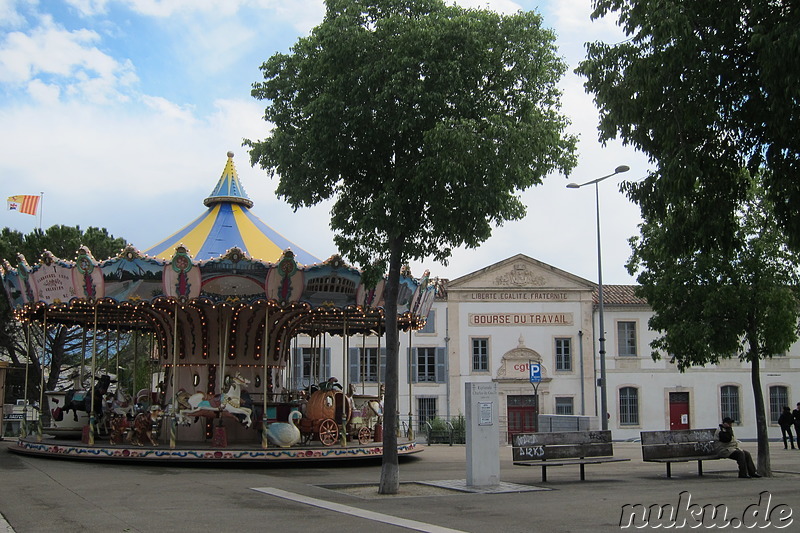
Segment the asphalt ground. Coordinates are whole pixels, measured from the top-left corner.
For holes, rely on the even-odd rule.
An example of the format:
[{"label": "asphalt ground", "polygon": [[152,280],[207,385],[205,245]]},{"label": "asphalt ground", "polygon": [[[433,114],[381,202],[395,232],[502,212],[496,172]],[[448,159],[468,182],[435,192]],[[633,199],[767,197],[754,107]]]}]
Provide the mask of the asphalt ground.
[{"label": "asphalt ground", "polygon": [[[580,481],[578,466],[548,467],[548,483],[541,483],[541,469],[512,465],[511,448],[501,447],[501,485],[496,492],[452,490],[443,487],[467,489],[465,446],[432,445],[420,453],[400,460],[401,491],[398,495],[377,495],[381,461],[315,463],[299,465],[228,467],[109,464],[30,457],[7,452],[11,440],[0,441],[0,533],[141,532],[350,532],[453,531],[478,532],[582,532],[654,529],[659,522],[651,515],[622,529],[633,505],[659,509],[671,505],[681,511],[671,529],[704,529],[715,520],[706,506],[726,510],[727,530],[744,529],[800,531],[800,450],[784,450],[782,443],[771,443],[772,478],[738,479],[735,461],[724,459],[704,463],[704,476],[697,476],[697,463],[674,463],[669,480],[664,465],[642,462],[639,443],[614,442],[615,456],[631,458],[629,462],[586,465],[586,481]],[[755,442],[744,444],[755,456]],[[681,516],[691,518],[680,528]]]}]

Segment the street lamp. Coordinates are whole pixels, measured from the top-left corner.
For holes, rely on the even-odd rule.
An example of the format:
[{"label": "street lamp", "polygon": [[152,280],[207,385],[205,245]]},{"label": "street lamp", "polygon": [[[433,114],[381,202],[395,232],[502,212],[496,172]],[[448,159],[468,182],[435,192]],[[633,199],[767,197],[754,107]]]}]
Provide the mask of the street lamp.
[{"label": "street lamp", "polygon": [[602,273],[600,226],[599,193],[598,183],[606,179],[621,173],[627,172],[630,168],[626,165],[619,165],[613,173],[582,184],[570,183],[566,187],[576,189],[588,185],[594,184],[596,191],[596,215],[597,237],[598,274],[599,324],[599,340],[600,376],[601,400],[601,412],[600,414],[602,431],[608,429],[607,385],[606,381],[605,346],[604,315],[604,303]]}]

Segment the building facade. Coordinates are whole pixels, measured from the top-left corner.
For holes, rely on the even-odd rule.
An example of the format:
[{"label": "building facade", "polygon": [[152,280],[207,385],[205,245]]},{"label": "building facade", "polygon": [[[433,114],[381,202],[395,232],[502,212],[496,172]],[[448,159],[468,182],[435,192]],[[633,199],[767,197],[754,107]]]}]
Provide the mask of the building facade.
[{"label": "building facade", "polygon": [[[590,427],[600,428],[597,290],[597,284],[520,254],[443,284],[424,330],[401,335],[400,388],[400,415],[404,425],[410,423],[416,431],[433,417],[452,418],[465,413],[464,384],[471,382],[496,382],[498,387],[501,438],[508,441],[514,432],[544,430],[537,427],[537,414],[580,415],[590,417]],[[617,441],[638,437],[640,431],[715,427],[725,415],[738,421],[737,437],[747,439],[756,438],[754,402],[750,365],[735,358],[681,373],[669,360],[652,360],[649,344],[657,335],[647,328],[651,311],[646,302],[634,296],[634,286],[604,285],[608,426]],[[309,338],[297,340],[294,375],[299,384],[314,381],[315,376],[344,375],[359,393],[376,394],[385,374],[385,338],[366,336],[313,346]],[[770,438],[781,437],[777,419],[782,406],[800,402],[800,343],[785,353],[760,363],[762,391],[766,403]],[[530,363],[537,363],[542,376],[535,389],[530,379]]]}]

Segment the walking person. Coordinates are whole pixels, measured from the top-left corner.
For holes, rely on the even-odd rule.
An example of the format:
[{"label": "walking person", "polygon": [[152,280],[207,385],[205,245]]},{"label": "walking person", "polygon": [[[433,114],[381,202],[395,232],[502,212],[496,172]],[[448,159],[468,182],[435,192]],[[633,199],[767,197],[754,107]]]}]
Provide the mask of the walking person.
[{"label": "walking person", "polygon": [[795,435],[798,440],[798,449],[800,449],[800,402],[798,402],[796,408],[792,412],[794,423],[795,431]]},{"label": "walking person", "polygon": [[750,452],[739,447],[739,442],[734,436],[732,425],[734,421],[729,417],[725,417],[719,427],[715,432],[715,438],[717,442],[717,452],[719,457],[728,458],[737,461],[739,470],[739,478],[758,478],[763,477],[757,471]]},{"label": "walking person", "polygon": [[[788,450],[787,441],[787,436],[792,449],[795,449],[794,439],[792,432],[792,428],[794,425],[794,417],[789,406],[785,406],[778,420],[778,423],[781,429],[784,448]],[[800,440],[797,444],[800,445]]]}]

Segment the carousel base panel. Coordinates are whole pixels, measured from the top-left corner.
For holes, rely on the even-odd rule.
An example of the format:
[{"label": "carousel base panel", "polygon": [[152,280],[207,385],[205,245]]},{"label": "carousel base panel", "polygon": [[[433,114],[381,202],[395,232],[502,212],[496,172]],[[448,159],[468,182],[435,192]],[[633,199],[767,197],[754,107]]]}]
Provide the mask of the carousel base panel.
[{"label": "carousel base panel", "polygon": [[[61,439],[44,439],[39,441],[34,437],[18,438],[16,443],[8,447],[9,452],[26,455],[57,459],[141,463],[163,463],[172,465],[183,463],[227,464],[236,465],[340,460],[379,459],[383,453],[383,443],[337,445],[331,446],[295,446],[288,448],[271,447],[265,449],[258,445],[233,444],[225,448],[214,447],[209,443],[179,443],[172,450],[167,443],[156,447],[148,446],[112,445],[107,442],[97,441],[92,445]],[[425,448],[414,441],[398,439],[397,450],[399,456],[407,456],[421,452]]]}]

